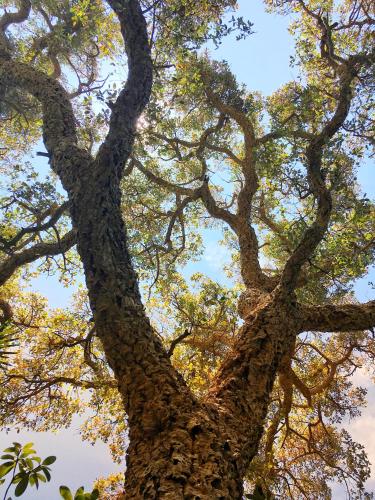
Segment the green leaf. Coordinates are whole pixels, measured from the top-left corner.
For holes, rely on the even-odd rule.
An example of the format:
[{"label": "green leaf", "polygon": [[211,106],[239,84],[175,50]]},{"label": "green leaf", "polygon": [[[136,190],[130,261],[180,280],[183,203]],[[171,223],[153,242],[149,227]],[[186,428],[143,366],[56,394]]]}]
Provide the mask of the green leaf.
[{"label": "green leaf", "polygon": [[6,467],[10,466],[14,466],[16,462],[17,461],[13,460],[11,461],[5,462],[1,465]]},{"label": "green leaf", "polygon": [[18,484],[15,490],[15,496],[18,497],[22,495],[26,489],[29,483],[29,479],[28,477],[24,477]]},{"label": "green leaf", "polygon": [[59,490],[61,497],[65,500],[73,500],[73,498],[72,494],[70,490],[67,486],[60,486]]},{"label": "green leaf", "polygon": [[33,448],[34,444],[33,442],[28,442],[30,443],[26,443],[23,447],[23,450],[31,448]]},{"label": "green leaf", "polygon": [[13,461],[11,465],[10,466],[8,462],[8,465],[6,465],[4,464],[0,466],[0,478],[4,476],[10,472],[14,467],[14,465]]},{"label": "green leaf", "polygon": [[2,455],[0,458],[6,460],[8,459],[13,460],[14,458],[14,456],[10,454],[4,454],[6,455]]},{"label": "green leaf", "polygon": [[84,493],[84,487],[82,486],[78,488],[75,494],[75,496],[79,495]]},{"label": "green leaf", "polygon": [[25,459],[25,462],[28,468],[32,469],[34,465],[32,460],[30,459]]},{"label": "green leaf", "polygon": [[43,460],[42,465],[49,465],[53,464],[56,460],[56,457],[54,456],[48,456],[47,458]]},{"label": "green leaf", "polygon": [[91,494],[91,500],[97,500],[99,497],[99,491],[98,489],[94,489]]},{"label": "green leaf", "polygon": [[14,447],[9,447],[5,449],[2,451],[7,452],[13,452],[13,454],[16,450],[16,448]]},{"label": "green leaf", "polygon": [[18,472],[14,477],[12,481],[12,483],[16,484],[17,483],[21,481],[22,479],[30,477],[29,476],[29,472],[26,472],[22,470],[23,471]]},{"label": "green leaf", "polygon": [[35,450],[31,449],[26,449],[28,450],[23,450],[20,456],[22,458],[24,458],[28,456],[36,453]]},{"label": "green leaf", "polygon": [[48,482],[49,480],[50,482],[51,476],[48,468],[44,468],[43,466],[42,470]]}]

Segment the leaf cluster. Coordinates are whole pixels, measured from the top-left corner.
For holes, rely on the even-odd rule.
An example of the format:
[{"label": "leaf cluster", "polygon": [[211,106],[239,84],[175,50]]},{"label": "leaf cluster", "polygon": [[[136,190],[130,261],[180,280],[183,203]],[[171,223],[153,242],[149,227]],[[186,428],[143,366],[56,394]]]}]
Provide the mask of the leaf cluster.
[{"label": "leaf cluster", "polygon": [[0,467],[0,484],[4,484],[7,475],[12,473],[10,484],[15,485],[15,496],[18,497],[22,495],[29,486],[35,486],[38,490],[40,482],[50,481],[51,477],[49,466],[56,461],[56,457],[50,456],[43,460],[38,456],[33,448],[33,443],[28,443],[23,446],[15,441],[12,446],[5,449],[3,454],[0,458],[4,461]]}]

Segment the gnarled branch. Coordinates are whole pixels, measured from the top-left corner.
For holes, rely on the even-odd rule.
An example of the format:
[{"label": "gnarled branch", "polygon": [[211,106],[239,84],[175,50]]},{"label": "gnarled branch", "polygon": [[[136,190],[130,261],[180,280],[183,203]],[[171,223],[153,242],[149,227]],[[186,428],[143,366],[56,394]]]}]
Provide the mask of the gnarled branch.
[{"label": "gnarled branch", "polygon": [[97,161],[98,166],[105,164],[110,172],[113,168],[116,174],[120,178],[123,172],[124,164],[131,152],[137,121],[140,115],[148,102],[151,91],[153,76],[152,63],[146,22],[138,1],[134,0],[107,0],[118,17],[128,59],[128,76],[125,86],[120,93],[115,103],[111,106],[112,110],[108,133],[98,152]]},{"label": "gnarled branch", "polygon": [[333,332],[371,329],[375,327],[375,300],[360,304],[327,305],[321,306],[315,306],[299,305],[302,319],[301,324],[301,331],[310,331]]},{"label": "gnarled branch", "polygon": [[331,194],[326,185],[324,177],[321,170],[324,147],[340,128],[343,124],[348,115],[352,98],[352,83],[357,74],[358,69],[354,61],[342,68],[343,72],[340,79],[340,91],[337,106],[334,114],[331,119],[327,122],[319,134],[311,140],[306,150],[306,162],[309,186],[318,203],[317,211],[315,220],[311,226],[307,228],[299,244],[295,249],[289,258],[286,264],[282,275],[281,284],[283,288],[291,291],[295,288],[302,266],[311,256],[323,238],[329,224],[332,208],[332,203]]},{"label": "gnarled branch", "polygon": [[24,249],[23,251],[14,254],[0,263],[0,285],[3,285],[13,274],[19,267],[33,262],[42,257],[57,255],[66,252],[76,244],[76,230],[71,230],[63,237],[59,241],[42,243],[38,243],[29,248]]}]

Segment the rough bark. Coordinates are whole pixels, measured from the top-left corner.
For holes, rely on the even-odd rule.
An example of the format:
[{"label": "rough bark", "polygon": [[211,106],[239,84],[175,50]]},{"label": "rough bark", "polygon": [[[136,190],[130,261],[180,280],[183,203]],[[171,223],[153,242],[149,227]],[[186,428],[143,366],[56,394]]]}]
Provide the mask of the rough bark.
[{"label": "rough bark", "polygon": [[358,330],[373,329],[375,324],[375,301],[370,301],[363,304],[349,304],[335,305],[313,306],[299,306],[303,317],[303,330],[308,331],[315,331],[332,332]]},{"label": "rough bark", "polygon": [[278,289],[269,294],[249,289],[241,298],[239,306],[239,312],[246,321],[240,332],[234,353],[222,365],[217,375],[215,382],[210,392],[210,397],[218,401],[222,410],[228,418],[226,425],[234,431],[240,429],[237,452],[240,458],[240,465],[243,475],[256,454],[263,431],[269,400],[273,385],[281,360],[291,349],[299,329],[300,316],[294,300],[288,296],[284,296]]}]

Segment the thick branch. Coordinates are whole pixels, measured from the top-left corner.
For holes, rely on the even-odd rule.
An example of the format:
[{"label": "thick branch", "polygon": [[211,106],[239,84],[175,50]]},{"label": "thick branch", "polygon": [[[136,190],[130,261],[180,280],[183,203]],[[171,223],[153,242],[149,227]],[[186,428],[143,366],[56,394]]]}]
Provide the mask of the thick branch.
[{"label": "thick branch", "polygon": [[308,306],[300,305],[299,307],[302,314],[302,320],[301,331],[310,331],[333,332],[359,330],[370,329],[375,328],[375,301],[371,301],[362,304],[327,305],[321,306]]},{"label": "thick branch", "polygon": [[232,426],[237,429],[242,429],[240,454],[246,467],[257,452],[257,448],[264,428],[264,422],[271,392],[278,369],[282,360],[291,350],[295,342],[296,328],[296,312],[292,303],[284,302],[284,298],[275,293],[260,295],[251,308],[239,333],[234,348],[234,352],[223,363],[218,372],[210,390],[210,396],[217,400],[227,411],[233,420],[228,422],[228,427]]},{"label": "thick branch", "polygon": [[76,244],[76,232],[72,230],[58,241],[51,243],[39,243],[29,248],[23,250],[22,252],[14,254],[2,262],[0,264],[0,285],[3,285],[13,274],[19,267],[33,262],[42,257],[57,255],[66,252]]},{"label": "thick branch", "polygon": [[148,102],[150,96],[152,84],[152,63],[148,38],[146,22],[139,4],[138,0],[107,0],[118,17],[128,59],[128,77],[125,86],[119,95],[115,103],[111,106],[112,110],[108,134],[98,153],[98,165],[105,164],[113,169],[118,177],[122,175],[124,164],[131,152],[137,120]]},{"label": "thick branch", "polygon": [[0,57],[9,57],[10,51],[9,41],[6,36],[6,31],[11,24],[21,23],[27,19],[29,15],[31,8],[31,2],[28,0],[20,0],[20,7],[18,11],[13,13],[6,12],[0,19]]},{"label": "thick branch", "polygon": [[69,98],[65,90],[58,82],[30,66],[20,62],[0,60],[0,81],[6,85],[20,87],[31,94],[42,103],[43,111],[43,133],[45,145],[50,156],[54,154],[57,150],[61,150],[71,146],[76,146],[77,142],[77,138],[75,126],[75,119]]},{"label": "thick branch", "polygon": [[76,122],[69,97],[62,85],[54,79],[26,64],[16,61],[9,61],[0,57],[0,82],[7,87],[19,87],[34,96],[42,104],[43,118],[43,139],[50,158],[51,167],[59,175],[66,190],[76,183],[78,173],[82,173],[87,164],[91,162],[91,158],[89,154],[77,146]]},{"label": "thick branch", "polygon": [[238,125],[242,128],[245,136],[248,136],[252,143],[255,141],[255,135],[253,125],[250,119],[243,112],[238,110],[232,106],[223,102],[217,94],[216,94],[207,86],[205,89],[208,100],[214,105],[219,112],[225,115],[229,116],[236,121]]},{"label": "thick branch", "polygon": [[318,203],[316,218],[312,225],[306,230],[299,244],[289,258],[286,264],[282,275],[281,284],[285,289],[292,290],[295,288],[302,266],[311,256],[323,238],[328,226],[332,209],[332,201],[330,192],[326,186],[324,177],[321,170],[323,153],[324,147],[340,128],[343,124],[348,115],[352,98],[352,82],[357,74],[357,70],[354,64],[349,64],[343,69],[343,73],[340,79],[340,91],[337,106],[334,114],[318,135],[312,140],[306,150],[306,157],[309,186]]}]

